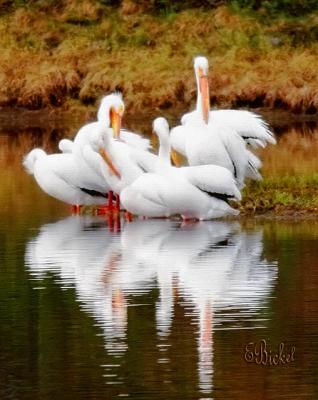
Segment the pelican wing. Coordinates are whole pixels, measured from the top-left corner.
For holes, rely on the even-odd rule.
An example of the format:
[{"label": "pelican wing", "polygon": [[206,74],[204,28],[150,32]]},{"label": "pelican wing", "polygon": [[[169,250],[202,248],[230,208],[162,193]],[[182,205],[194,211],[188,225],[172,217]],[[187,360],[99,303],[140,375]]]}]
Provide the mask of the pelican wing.
[{"label": "pelican wing", "polygon": [[52,172],[56,177],[62,181],[67,185],[73,188],[80,188],[79,179],[75,162],[72,154],[64,153],[66,154],[54,154],[50,155],[47,159],[48,165]]},{"label": "pelican wing", "polygon": [[246,142],[254,147],[265,147],[267,143],[276,144],[276,140],[267,123],[262,118],[262,117],[252,112],[244,110],[214,110],[210,112],[210,119],[211,123],[216,123],[223,124],[235,130]]},{"label": "pelican wing", "polygon": [[248,155],[248,163],[246,172],[246,176],[252,179],[257,180],[262,180],[262,177],[258,170],[260,167],[261,169],[262,164],[258,157],[248,150],[246,150]]},{"label": "pelican wing", "polygon": [[[270,129],[268,124],[264,121],[260,115],[246,110],[228,110],[214,110],[210,111],[210,123],[212,124],[216,123],[231,128],[237,132],[246,142],[254,147],[265,147],[267,143],[276,144],[276,140],[273,133]],[[182,125],[194,124],[202,122],[202,118],[197,111],[194,111],[184,114],[181,120]]]},{"label": "pelican wing", "polygon": [[124,189],[121,193],[121,199],[122,203],[129,211],[140,215],[155,216],[165,216],[167,212],[167,206],[161,194],[162,192],[162,186],[165,187],[164,179],[156,174],[148,173],[142,175],[138,178],[129,186]]},{"label": "pelican wing", "polygon": [[156,169],[158,165],[161,161],[160,161],[158,156],[149,152],[134,148],[135,149],[130,149],[130,157],[132,161],[136,163],[139,168],[144,172],[155,172]]},{"label": "pelican wing", "polygon": [[231,128],[225,126],[221,124],[215,124],[210,128],[216,131],[220,138],[230,158],[234,168],[234,177],[236,178],[240,188],[244,186],[244,179],[248,164],[249,158],[249,153],[246,148],[246,144],[240,135],[239,135]]},{"label": "pelican wing", "polygon": [[141,136],[140,135],[125,129],[121,129],[120,134],[122,140],[129,145],[133,147],[135,147],[141,150],[147,150],[151,148],[150,140]]},{"label": "pelican wing", "polygon": [[195,166],[179,168],[178,171],[192,184],[201,190],[210,194],[217,198],[224,200],[231,198],[239,200],[241,199],[241,194],[237,187],[233,176],[231,172],[225,168],[219,166],[213,165],[201,165],[199,166]]}]

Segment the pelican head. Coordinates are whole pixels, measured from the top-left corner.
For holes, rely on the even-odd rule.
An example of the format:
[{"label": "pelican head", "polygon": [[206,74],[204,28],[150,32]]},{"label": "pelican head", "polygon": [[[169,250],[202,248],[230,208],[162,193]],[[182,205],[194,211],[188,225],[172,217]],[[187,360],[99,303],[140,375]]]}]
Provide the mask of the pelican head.
[{"label": "pelican head", "polygon": [[163,117],[157,117],[153,122],[153,130],[160,140],[169,139],[169,125],[167,120]]},{"label": "pelican head", "polygon": [[208,71],[209,67],[208,59],[206,57],[202,56],[198,56],[194,58],[194,69],[199,72],[199,70],[200,68],[203,74],[204,75],[208,75]]},{"label": "pelican head", "polygon": [[62,139],[61,141],[60,139],[59,146],[58,144],[59,150],[63,153],[72,153],[73,149],[73,145],[74,145],[73,141],[68,139]]},{"label": "pelican head", "polygon": [[208,72],[209,66],[207,58],[202,56],[194,57],[194,66],[195,74],[199,91],[198,96],[201,96],[201,102],[202,112],[203,118],[206,124],[207,124],[209,120],[210,104],[209,92],[208,77]]},{"label": "pelican head", "polygon": [[36,161],[41,158],[46,156],[46,155],[45,151],[39,148],[37,148],[32,150],[24,157],[23,161],[23,165],[27,172],[28,173],[32,175],[34,172],[34,166]]},{"label": "pelican head", "polygon": [[153,130],[155,134],[156,134],[159,140],[159,152],[158,154],[160,159],[166,163],[168,165],[170,165],[170,156],[171,150],[170,143],[169,126],[168,122],[165,118],[161,117],[157,117],[153,122]]},{"label": "pelican head", "polygon": [[119,138],[120,134],[122,116],[123,116],[125,108],[124,103],[122,99],[122,95],[119,93],[113,93],[104,97],[103,96],[98,112],[97,117],[98,121],[102,121],[106,122],[107,127],[111,126],[113,129],[115,138]]}]

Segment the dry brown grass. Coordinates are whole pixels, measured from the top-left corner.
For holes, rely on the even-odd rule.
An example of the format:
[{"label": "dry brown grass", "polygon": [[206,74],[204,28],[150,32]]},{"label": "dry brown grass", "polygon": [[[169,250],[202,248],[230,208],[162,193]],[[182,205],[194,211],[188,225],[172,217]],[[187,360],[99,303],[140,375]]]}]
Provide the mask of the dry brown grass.
[{"label": "dry brown grass", "polygon": [[300,134],[298,129],[294,128],[291,128],[280,137],[276,146],[271,146],[261,152],[261,156],[264,165],[263,169],[265,176],[273,177],[274,176],[304,176],[309,175],[315,172],[318,173],[318,129],[309,130]]},{"label": "dry brown grass", "polygon": [[127,0],[119,10],[108,8],[92,0],[74,1],[75,0],[59,1],[51,11],[38,9],[18,9],[14,12],[0,17],[0,44],[2,51],[0,62],[0,105],[13,105],[30,108],[54,107],[58,106],[73,107],[74,101],[92,105],[102,94],[116,89],[123,91],[128,109],[136,111],[147,109],[168,109],[174,107],[188,107],[195,99],[195,87],[192,69],[192,57],[198,54],[207,54],[211,64],[210,80],[212,103],[224,106],[261,106],[286,108],[293,111],[314,113],[318,108],[318,77],[316,71],[318,56],[318,43],[311,40],[308,45],[295,43],[291,39],[293,30],[300,26],[305,33],[306,23],[309,31],[317,22],[317,16],[311,15],[300,21],[294,29],[288,21],[279,21],[272,25],[265,25],[250,17],[234,14],[224,7],[208,12],[190,10],[164,17],[138,12]]}]

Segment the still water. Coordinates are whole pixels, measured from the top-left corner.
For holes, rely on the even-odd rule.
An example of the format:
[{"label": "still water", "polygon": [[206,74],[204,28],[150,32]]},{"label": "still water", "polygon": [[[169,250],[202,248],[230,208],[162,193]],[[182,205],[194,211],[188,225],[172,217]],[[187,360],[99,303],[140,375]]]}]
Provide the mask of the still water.
[{"label": "still water", "polygon": [[138,400],[149,399],[318,399],[318,221],[272,221],[253,218],[237,221],[215,221],[185,224],[177,221],[135,219],[132,223],[112,221],[103,216],[72,216],[66,206],[48,197],[37,188],[32,178],[22,172],[21,155],[37,144],[54,151],[59,137],[66,133],[62,130],[21,130],[4,129],[1,136],[0,205],[0,399],[97,399],[129,398]]}]

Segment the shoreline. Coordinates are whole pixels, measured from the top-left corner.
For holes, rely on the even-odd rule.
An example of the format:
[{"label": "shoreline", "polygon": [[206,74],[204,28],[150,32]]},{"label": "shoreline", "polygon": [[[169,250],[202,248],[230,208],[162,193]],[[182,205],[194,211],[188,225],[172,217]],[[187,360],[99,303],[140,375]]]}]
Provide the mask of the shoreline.
[{"label": "shoreline", "polygon": [[[79,124],[84,124],[95,120],[97,112],[97,107],[76,106],[69,109],[55,108],[47,108],[36,110],[32,110],[21,107],[0,107],[0,129],[20,129],[33,127],[44,128],[55,125],[66,128],[70,124],[74,123]],[[272,127],[277,129],[286,128],[295,124],[318,124],[318,115],[296,114],[285,110],[264,108],[253,108],[244,107],[236,109],[247,110],[253,112],[262,116]],[[124,124],[128,125],[140,122],[144,124],[145,120],[149,120],[149,130],[151,127],[151,121],[159,116],[164,116],[173,124],[178,125],[181,115],[194,109],[195,103],[193,102],[187,109],[185,106],[172,110],[155,110],[151,108],[135,113],[131,110],[125,111],[124,118]],[[215,109],[222,109],[222,107],[215,107]]]},{"label": "shoreline", "polygon": [[[249,181],[242,193],[243,199],[241,203],[236,205],[240,211],[239,219],[251,217],[259,219],[286,220],[318,220],[318,180],[316,156],[318,149],[318,140],[313,123],[316,127],[317,133],[317,119],[312,117],[293,115],[282,113],[278,110],[274,113],[268,110],[257,110],[276,128],[279,144],[275,146],[269,146],[259,154],[263,162],[264,167],[262,172],[263,180],[259,182]],[[20,142],[22,147],[18,149],[16,161],[18,168],[22,170],[19,160],[36,144],[40,147],[44,147],[49,153],[56,152],[56,142],[63,137],[73,138],[75,131],[74,126],[78,128],[84,123],[95,117],[95,110],[90,110],[86,113],[76,115],[68,113],[44,112],[43,110],[33,111],[8,108],[0,111],[0,128],[6,136],[3,151],[10,150],[11,137]],[[151,134],[151,122],[142,115],[133,116],[129,113],[125,119],[125,126],[136,131]],[[293,168],[289,168],[290,159],[293,159]],[[301,126],[304,130],[305,136],[301,134]],[[296,121],[296,132],[292,123]],[[177,121],[175,114],[172,118]]]},{"label": "shoreline", "polygon": [[[222,218],[211,219],[203,221],[204,222],[216,220],[227,220],[245,222],[255,221],[259,222],[266,221],[284,221],[288,222],[309,221],[318,221],[318,208],[314,210],[304,210],[285,208],[287,209],[281,209],[278,211],[263,211],[259,210],[255,212],[249,212],[245,210],[241,210],[239,215],[235,216],[226,216]],[[96,207],[88,206],[84,206],[83,210],[80,213],[80,215],[109,215],[109,212],[98,214]],[[166,219],[176,221],[182,221],[182,217],[174,215],[169,218],[161,217],[163,218],[146,218],[149,219]],[[189,223],[200,221],[194,219],[190,219]],[[138,219],[139,217],[135,215],[133,218]],[[122,210],[120,214],[122,216],[123,212]]]},{"label": "shoreline", "polygon": [[238,220],[248,220],[252,217],[260,221],[264,220],[265,221],[269,220],[274,221],[281,221],[292,222],[312,220],[318,222],[318,210],[296,210],[298,209],[292,210],[288,208],[287,209],[283,209],[278,212],[268,211],[264,212],[260,211],[253,213],[241,212],[239,216],[238,215]]}]

